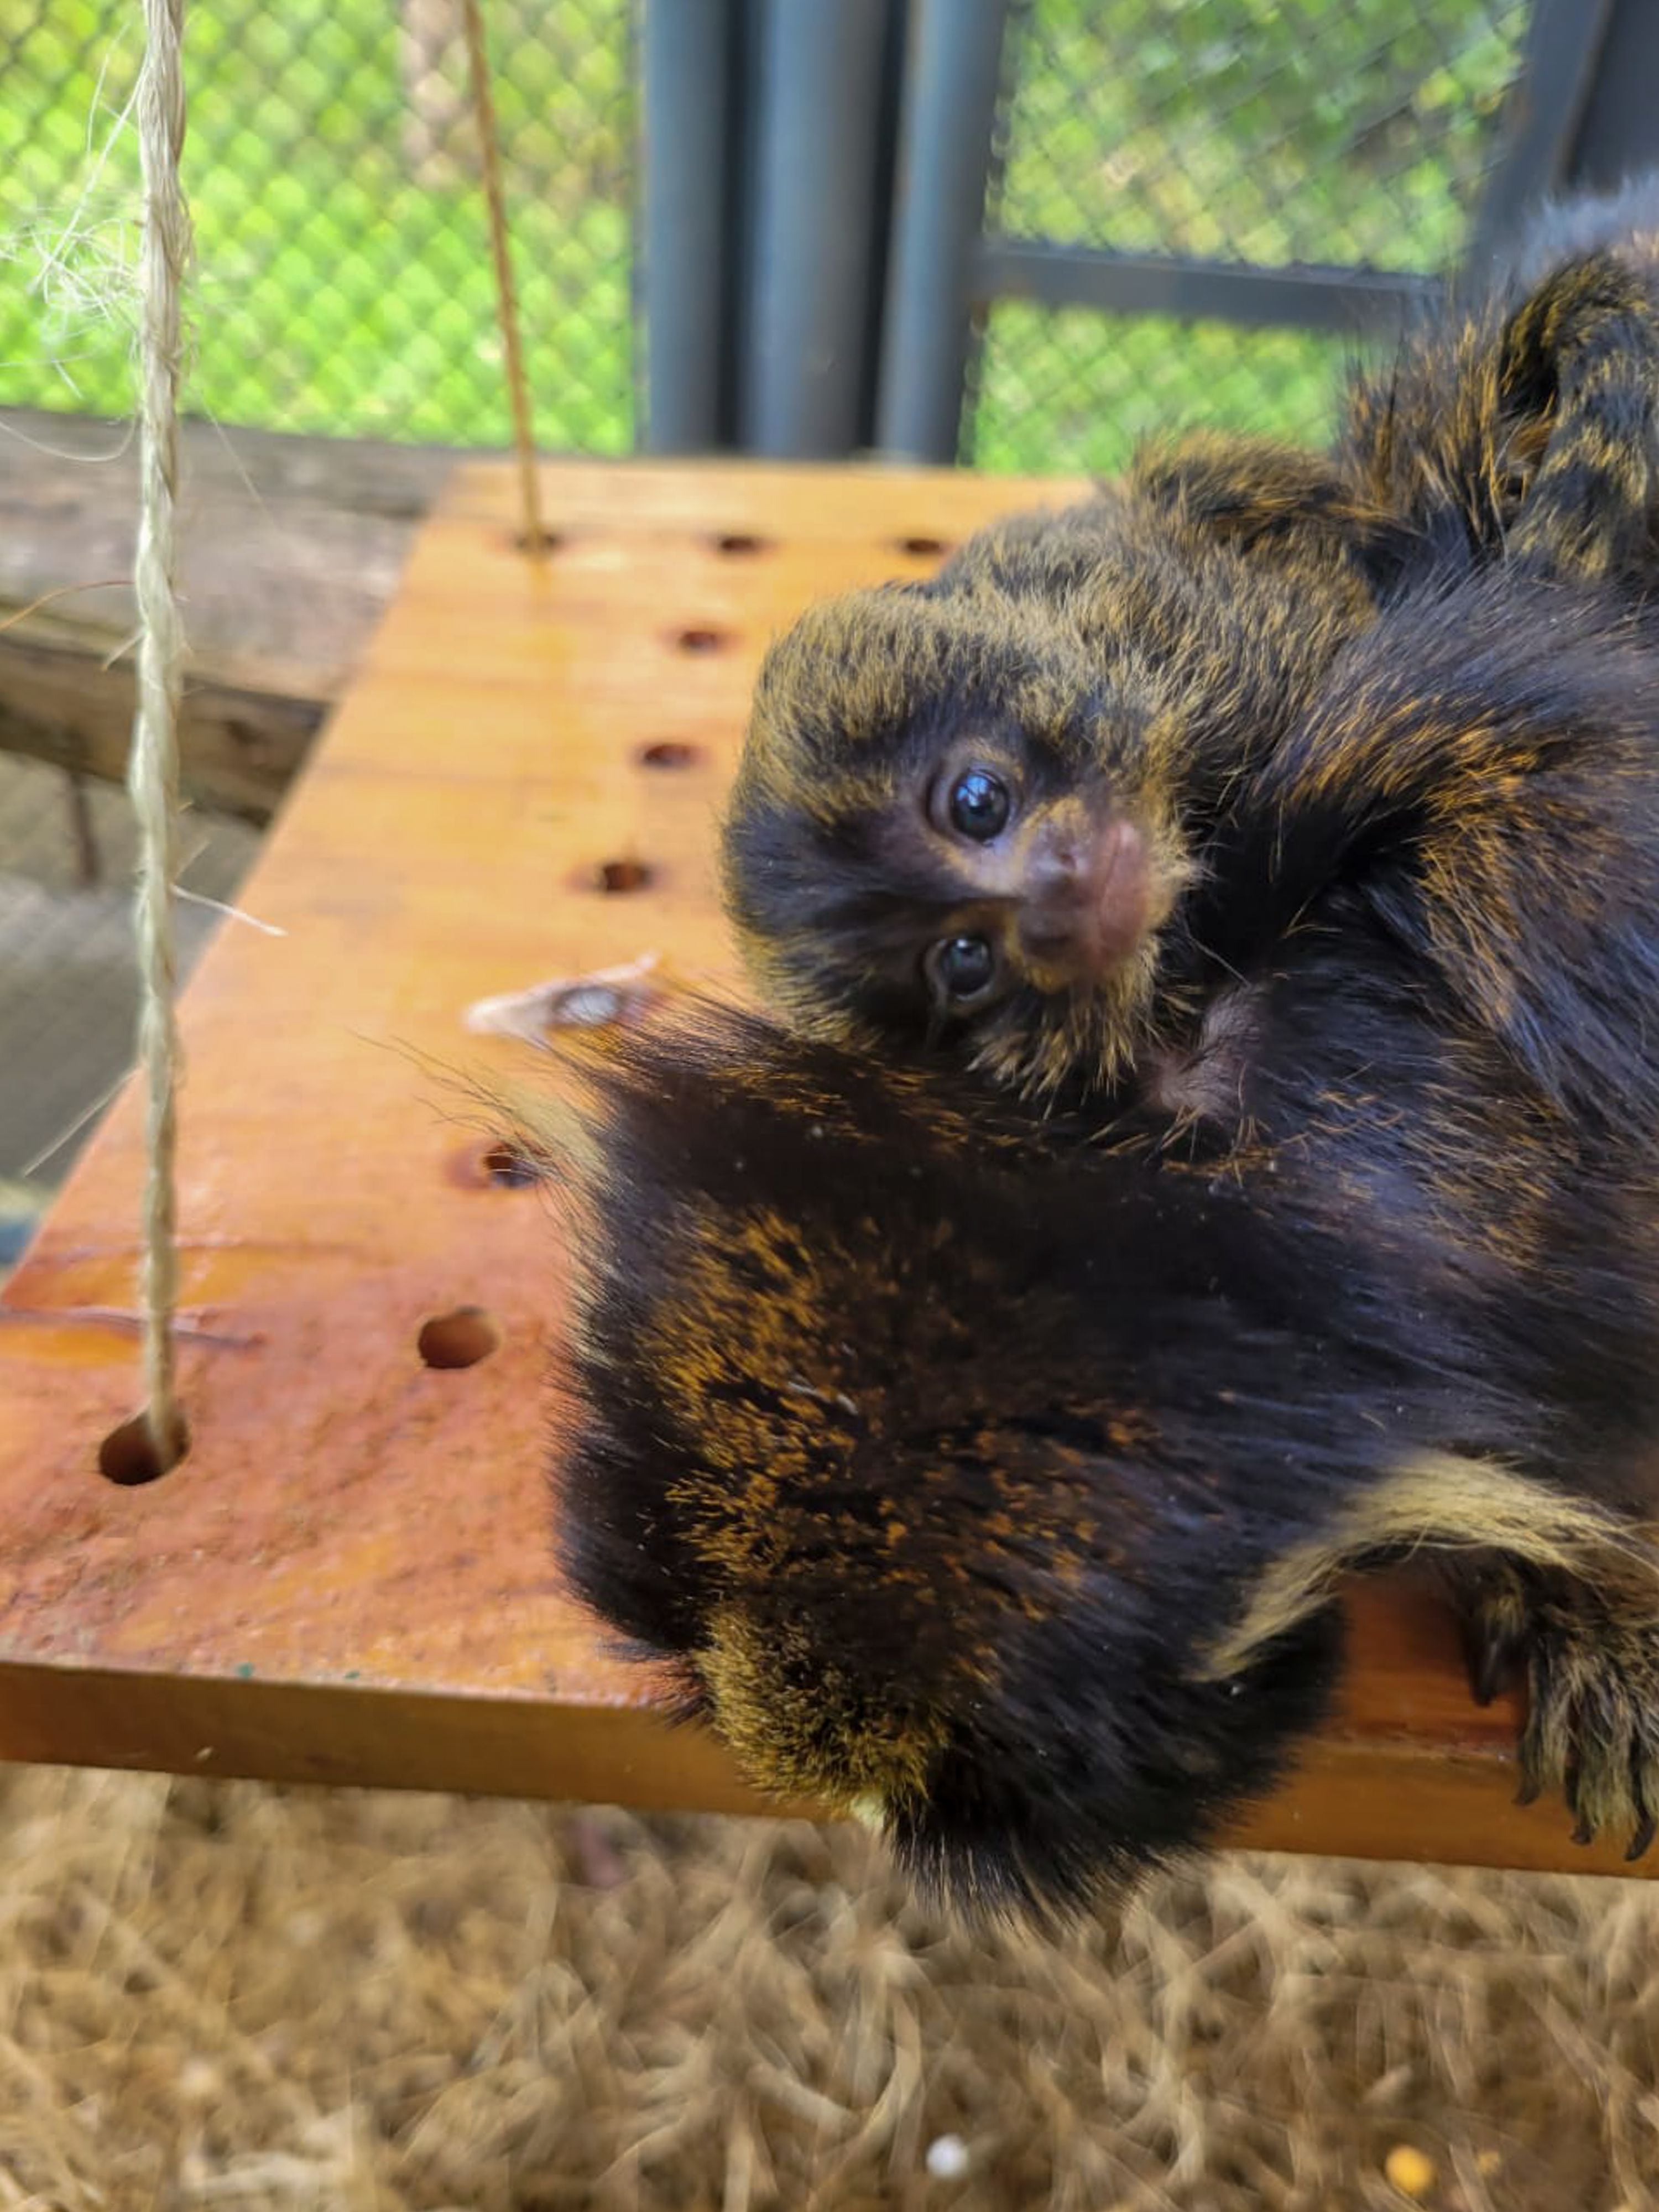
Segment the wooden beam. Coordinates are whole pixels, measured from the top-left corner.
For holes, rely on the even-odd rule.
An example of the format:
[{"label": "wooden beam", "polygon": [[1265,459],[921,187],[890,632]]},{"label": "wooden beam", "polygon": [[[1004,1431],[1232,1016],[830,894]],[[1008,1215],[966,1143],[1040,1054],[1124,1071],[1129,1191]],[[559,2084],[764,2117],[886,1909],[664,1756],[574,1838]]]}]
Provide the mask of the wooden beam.
[{"label": "wooden beam", "polygon": [[[185,790],[195,802],[260,823],[281,800],[326,713],[343,691],[395,589],[412,537],[455,462],[453,452],[380,442],[286,437],[196,422],[185,425],[181,582],[191,656],[180,730]],[[134,605],[129,584],[137,497],[136,446],[123,425],[32,410],[0,410],[0,746],[94,776],[123,777],[132,718]]]},{"label": "wooden beam", "polygon": [[[559,546],[544,569],[517,552],[511,472],[468,468],[422,533],[394,606],[241,896],[281,936],[227,927],[186,993],[180,1237],[187,1321],[181,1382],[195,1441],[183,1464],[149,1486],[121,1488],[99,1473],[100,1443],[138,1404],[133,1283],[143,1144],[138,1100],[118,1102],[0,1300],[0,1757],[728,1808],[752,1804],[719,1747],[696,1730],[666,1732],[641,1708],[641,1681],[609,1655],[557,1584],[547,1530],[545,1375],[566,1293],[557,1226],[535,1193],[491,1182],[466,1081],[534,1072],[530,1047],[466,1033],[464,1011],[477,999],[660,949],[681,975],[730,973],[711,866],[712,826],[764,642],[810,599],[854,583],[926,571],[940,548],[995,514],[1078,487],[910,471],[592,464],[547,470],[544,499]],[[1356,1594],[1354,1677],[1340,1711],[1286,1787],[1239,1830],[1255,1845],[1584,1871],[1624,1871],[1616,1843],[1576,1850],[1560,1804],[1513,1805],[1515,1702],[1477,1711],[1462,1678],[1450,1624],[1422,1592],[1398,1583]],[[495,1317],[499,1348],[466,1369],[428,1367],[416,1346],[424,1322],[468,1305]],[[651,865],[645,888],[607,896],[600,865],[626,856]]]}]

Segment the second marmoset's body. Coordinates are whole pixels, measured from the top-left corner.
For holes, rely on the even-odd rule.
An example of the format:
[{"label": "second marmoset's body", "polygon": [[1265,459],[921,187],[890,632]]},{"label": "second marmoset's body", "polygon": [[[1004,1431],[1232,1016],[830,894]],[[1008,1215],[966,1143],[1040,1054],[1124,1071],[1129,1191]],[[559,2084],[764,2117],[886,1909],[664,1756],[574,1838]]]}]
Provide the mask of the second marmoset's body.
[{"label": "second marmoset's body", "polygon": [[593,1077],[560,1490],[562,1549],[575,1589],[639,1656],[668,1668],[676,1707],[712,1719],[757,1786],[871,1819],[916,1869],[964,1900],[1072,1906],[1215,1834],[1235,1808],[1267,1787],[1326,1709],[1342,1663],[1335,1577],[1413,1553],[1442,1558],[1483,1692],[1520,1667],[1532,1695],[1522,1759],[1528,1787],[1565,1790],[1581,1829],[1647,1845],[1659,1808],[1659,1560],[1644,1545],[1659,1486],[1659,1253],[1650,1133],[1620,1148],[1588,1139],[1511,1085],[1490,1038],[1431,1015],[1402,962],[1346,935],[1308,933],[1255,996],[1248,1109],[1259,1136],[1210,1164],[1170,1159],[1145,1113],[1082,1146],[948,1086],[725,1014],[625,1034]]},{"label": "second marmoset's body", "polygon": [[[1266,1786],[1324,1708],[1341,1661],[1333,1577],[1424,1548],[1443,1555],[1483,1692],[1519,1664],[1531,1692],[1521,1757],[1528,1787],[1563,1789],[1580,1825],[1647,1847],[1659,1813],[1659,629],[1641,609],[1642,301],[1613,269],[1605,292],[1546,276],[1474,341],[1428,348],[1445,390],[1376,471],[1210,442],[1068,514],[987,532],[930,584],[867,594],[811,615],[769,659],[726,836],[733,913],[795,1033],[717,1015],[678,1033],[628,1032],[594,1074],[562,1483],[564,1553],[577,1591],[720,1727],[761,1786],[870,1813],[914,1863],[969,1895],[1066,1905],[1214,1832],[1233,1807]],[[1637,437],[1599,474],[1581,465],[1635,392]]]},{"label": "second marmoset's body", "polygon": [[725,846],[734,919],[795,1033],[715,1014],[683,1031],[629,1030],[592,1076],[561,1532],[574,1589],[726,1735],[752,1782],[876,1817],[913,1863],[968,1895],[1066,1905],[1217,1831],[1325,1711],[1341,1656],[1333,1577],[1424,1548],[1443,1556],[1483,1693],[1518,1665],[1528,1681],[1525,1783],[1565,1790],[1580,1826],[1647,1847],[1659,1814],[1659,630],[1643,610],[1652,393],[1640,259],[1523,274],[1519,295],[1409,346],[1387,404],[1356,395],[1353,444],[1329,461],[1212,440],[1157,459],[1085,507],[984,532],[937,577],[813,611],[767,661]]},{"label": "second marmoset's body", "polygon": [[1482,289],[1463,283],[1382,367],[1357,373],[1347,391],[1336,455],[1340,471],[1358,502],[1378,506],[1445,556],[1502,556],[1553,574],[1617,580],[1646,591],[1659,579],[1659,173],[1607,195],[1580,195],[1546,208]]},{"label": "second marmoset's body", "polygon": [[[1356,896],[1400,923],[1429,983],[1490,1018],[1525,1069],[1577,1110],[1604,1106],[1606,993],[1642,988],[1622,922],[1560,942],[1522,926],[1530,883],[1593,870],[1613,908],[1659,852],[1650,813],[1601,823],[1596,850],[1567,854],[1583,823],[1557,812],[1532,770],[1562,766],[1563,744],[1516,750],[1509,728],[1446,714],[1406,750],[1378,740],[1377,714],[1452,591],[1469,652],[1486,651],[1473,580],[1488,567],[1597,598],[1610,630],[1636,598],[1653,509],[1652,419],[1659,356],[1643,317],[1654,279],[1650,239],[1631,226],[1659,191],[1549,222],[1540,237],[1617,248],[1560,266],[1546,243],[1476,311],[1451,313],[1403,349],[1391,374],[1359,379],[1337,461],[1245,441],[1205,440],[1141,461],[1127,483],[1062,515],[1018,518],[981,533],[932,582],[863,592],[811,610],[768,657],[724,836],[728,908],[763,988],[807,1032],[960,1066],[1043,1101],[1113,1091],[1133,1071],[1159,1085],[1177,1116],[1214,1103],[1179,1078],[1240,945],[1270,957],[1264,861],[1291,850],[1295,900],[1276,899],[1280,926]],[[1651,1087],[1628,1109],[1659,1110]]]},{"label": "second marmoset's body", "polygon": [[[640,1653],[668,1664],[683,1709],[708,1713],[761,1787],[866,1813],[916,1867],[968,1896],[1066,1905],[1217,1832],[1232,1809],[1267,1786],[1326,1707],[1341,1662],[1334,1577],[1424,1552],[1442,1559],[1483,1694],[1518,1667],[1530,1694],[1521,1761],[1528,1788],[1563,1790],[1583,1835],[1606,1831],[1646,1849],[1659,1813],[1659,1120],[1622,1109],[1655,1076],[1659,868],[1602,878],[1583,859],[1618,842],[1626,817],[1658,815],[1659,638],[1604,600],[1500,571],[1395,611],[1405,629],[1353,695],[1352,731],[1395,760],[1408,804],[1414,750],[1472,730],[1513,766],[1465,835],[1512,839],[1516,788],[1564,834],[1546,851],[1521,836],[1515,909],[1470,917],[1484,945],[1492,929],[1550,932],[1560,994],[1523,1015],[1426,986],[1423,929],[1456,925],[1455,887],[1389,879],[1259,920],[1274,947],[1212,999],[1199,1062],[1225,1139],[1177,1149],[1156,1096],[1042,1121],[951,1076],[714,1013],[681,1030],[623,1032],[599,1065],[586,1137],[561,1532],[574,1588]],[[1293,908],[1325,836],[1314,810],[1309,848],[1239,848],[1234,866]],[[1553,1071],[1601,1065],[1612,1086],[1601,1114],[1573,1111]]]}]

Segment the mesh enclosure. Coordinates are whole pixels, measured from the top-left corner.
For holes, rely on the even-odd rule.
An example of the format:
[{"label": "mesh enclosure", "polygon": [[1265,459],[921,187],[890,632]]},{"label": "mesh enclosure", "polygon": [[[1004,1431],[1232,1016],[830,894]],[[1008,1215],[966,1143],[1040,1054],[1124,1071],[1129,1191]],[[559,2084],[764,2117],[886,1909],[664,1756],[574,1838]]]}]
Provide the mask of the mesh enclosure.
[{"label": "mesh enclosure", "polygon": [[[190,413],[273,429],[499,447],[510,436],[459,0],[190,0],[185,46],[190,118],[183,165],[197,238],[184,403]],[[132,407],[138,155],[131,105],[143,44],[141,12],[131,0],[0,0],[0,403],[125,416]],[[543,447],[617,453],[632,445],[631,281],[634,65],[630,0],[488,0],[487,30],[527,365]],[[125,793],[0,754],[0,1278],[16,1255],[44,1190],[60,1180],[131,1060],[137,995],[131,906],[135,836]],[[257,833],[197,814],[186,817],[185,891],[228,898],[257,846]],[[178,908],[181,970],[191,967],[221,918],[186,896]]]},{"label": "mesh enclosure", "polygon": [[[280,429],[500,446],[510,436],[459,0],[191,0],[186,28],[189,124],[184,167],[198,245],[186,403],[192,412]],[[129,0],[0,0],[0,400],[115,414],[129,410],[137,149],[128,112],[143,46],[140,12]],[[633,70],[630,0],[492,0],[486,23],[538,440],[547,447],[621,453],[633,441],[630,276]]]},{"label": "mesh enclosure", "polygon": [[[1299,262],[1429,271],[1457,257],[1517,70],[1528,0],[1020,0],[1012,11],[999,183],[989,222],[1003,236],[1278,268]],[[185,173],[200,243],[189,400],[193,410],[265,427],[498,446],[508,434],[458,0],[193,0],[186,39],[191,110]],[[619,453],[633,442],[632,216],[637,96],[634,0],[489,0],[488,31],[538,438],[548,447]],[[0,399],[118,413],[127,408],[137,148],[127,118],[142,32],[129,0],[0,0]],[[1002,301],[991,309],[963,437],[963,456],[988,467],[1115,467],[1152,407],[1164,424],[1202,420],[1317,434],[1343,344],[1323,336],[1120,319]]]},{"label": "mesh enclosure", "polygon": [[1337,338],[1296,330],[1248,330],[1220,322],[1183,322],[1160,316],[1109,316],[1081,308],[1051,310],[1012,300],[990,309],[969,420],[967,459],[985,470],[1115,473],[1144,437],[1208,425],[1322,439],[1329,428],[1342,368],[1356,349]]},{"label": "mesh enclosure", "polygon": [[[1521,0],[1030,0],[1017,13],[1006,60],[1000,179],[988,227],[1011,239],[1277,268],[1298,262],[1427,273],[1454,264],[1462,250],[1521,58],[1529,9]],[[1327,428],[1336,372],[1351,347],[1328,336],[1094,314],[1003,301],[989,310],[963,444],[972,460],[988,467],[1116,470],[1142,432],[1199,423],[1318,436]]]},{"label": "mesh enclosure", "polygon": [[[5,1224],[20,1203],[20,1187],[49,1185],[66,1173],[100,1109],[132,1065],[138,994],[131,909],[137,842],[126,794],[116,787],[76,780],[51,766],[0,754],[0,1273],[6,1257]],[[187,975],[222,920],[213,902],[232,900],[258,842],[257,831],[192,809],[181,823],[184,892],[177,914],[180,970]]]}]

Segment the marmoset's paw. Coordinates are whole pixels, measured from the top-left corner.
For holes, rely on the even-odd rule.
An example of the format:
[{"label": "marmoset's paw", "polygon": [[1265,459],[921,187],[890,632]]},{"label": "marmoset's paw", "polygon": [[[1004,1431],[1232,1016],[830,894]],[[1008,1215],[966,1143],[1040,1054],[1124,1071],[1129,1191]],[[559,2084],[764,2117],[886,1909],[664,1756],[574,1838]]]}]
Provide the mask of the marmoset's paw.
[{"label": "marmoset's paw", "polygon": [[1547,1583],[1520,1566],[1501,1562],[1480,1569],[1468,1593],[1464,1634],[1475,1698],[1486,1704],[1510,1680],[1524,1681],[1529,1706],[1518,1747],[1522,1785],[1517,1802],[1531,1802],[1546,1791],[1559,1790],[1575,1819],[1574,1841],[1585,1844],[1605,1833],[1625,1838],[1628,1860],[1646,1852],[1659,1828],[1659,1613],[1639,1613],[1583,1584],[1552,1577]]}]

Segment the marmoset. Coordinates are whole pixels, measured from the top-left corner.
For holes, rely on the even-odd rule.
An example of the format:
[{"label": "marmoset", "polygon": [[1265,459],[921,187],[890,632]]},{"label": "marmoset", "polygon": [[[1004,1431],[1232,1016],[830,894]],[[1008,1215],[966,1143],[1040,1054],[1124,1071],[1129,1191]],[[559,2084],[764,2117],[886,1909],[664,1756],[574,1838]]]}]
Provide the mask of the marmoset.
[{"label": "marmoset", "polygon": [[1654,588],[1659,539],[1659,172],[1607,196],[1580,195],[1547,207],[1532,219],[1512,252],[1482,274],[1455,279],[1380,364],[1362,364],[1348,374],[1333,453],[1318,457],[1273,441],[1202,436],[1140,455],[1136,477],[1155,495],[1178,504],[1184,520],[1251,544],[1274,542],[1281,557],[1358,559],[1382,596],[1430,559],[1446,566],[1498,558],[1544,574],[1617,580],[1644,593]]},{"label": "marmoset", "polygon": [[1659,173],[1648,175],[1610,196],[1580,196],[1548,207],[1529,224],[1515,252],[1470,298],[1460,284],[1381,369],[1361,369],[1349,384],[1337,452],[1339,472],[1359,507],[1378,506],[1445,553],[1502,557],[1547,574],[1618,579],[1645,592],[1659,578]]},{"label": "marmoset", "polygon": [[887,1834],[909,1868],[960,1902],[1058,1911],[1092,1904],[1156,1862],[1208,1843],[1238,1806],[1267,1790],[1327,1707],[1342,1662],[1336,1574],[1440,1551],[1487,1691],[1517,1662],[1532,1688],[1522,1758],[1528,1790],[1564,1789],[1583,1837],[1604,1829],[1644,1850],[1659,1812],[1659,1557],[1645,1542],[1659,1395],[1652,1222],[1607,1164],[1591,1171],[1565,1131],[1515,1099],[1489,1039],[1430,1020],[1404,964],[1310,934],[1257,1008],[1276,1077],[1252,1109],[1297,1134],[1238,1150],[1218,1171],[1160,1158],[1154,1123],[1131,1111],[1096,1144],[1072,1144],[959,1089],[718,1010],[622,1034],[596,1066],[575,1141],[556,1114],[514,1142],[579,1189],[574,1330],[558,1474],[560,1543],[569,1583],[634,1656],[667,1673],[669,1710],[709,1719],[761,1790],[858,1814]]},{"label": "marmoset", "polygon": [[[1060,1905],[1214,1832],[1231,1808],[1265,1785],[1323,1705],[1340,1662],[1330,1579],[1338,1569],[1443,1548],[1482,1695],[1518,1666],[1530,1689],[1521,1763],[1527,1789],[1562,1788],[1583,1836],[1610,1829],[1644,1850],[1659,1814],[1659,1556],[1650,1553],[1659,1422],[1659,1121],[1613,1109],[1594,1121],[1552,1097],[1551,1065],[1607,1062],[1611,1079],[1649,1068],[1659,869],[1613,877],[1589,863],[1626,816],[1650,814],[1659,647],[1603,599],[1497,571],[1432,599],[1356,695],[1356,727],[1399,763],[1407,793],[1418,740],[1474,730],[1571,837],[1518,841],[1534,907],[1556,933],[1527,1075],[1501,1020],[1424,985],[1419,931],[1458,910],[1449,895],[1268,916],[1275,956],[1216,1005],[1204,1079],[1227,1091],[1233,1133],[1219,1149],[1172,1153],[1163,1103],[1146,1094],[1036,1121],[1018,1102],[933,1071],[722,1017],[681,1032],[628,1031],[595,1074],[562,1527],[574,1586],[640,1650],[667,1658],[762,1787],[875,1811],[911,1863],[970,1894]],[[1297,896],[1295,845],[1255,854],[1266,899]],[[1511,837],[1510,794],[1495,781],[1496,823],[1466,834]],[[1506,907],[1523,947],[1540,921]]]},{"label": "marmoset", "polygon": [[[1063,518],[1000,526],[936,579],[811,616],[769,662],[726,839],[731,902],[792,1030],[710,1014],[701,1026],[627,1031],[592,1074],[561,1529],[574,1588],[723,1732],[756,1783],[873,1816],[913,1866],[966,1897],[1063,1907],[1214,1833],[1318,1719],[1341,1661],[1332,1577],[1411,1550],[1443,1553],[1483,1695],[1513,1666],[1528,1676],[1524,1783],[1565,1791],[1582,1835],[1608,1829],[1645,1850],[1659,1818],[1659,1562],[1651,1548],[1659,1414],[1658,1048],[1649,1042],[1659,961],[1659,641],[1616,557],[1517,556],[1309,463],[1287,500],[1263,447],[1231,481],[1213,445]],[[1518,501],[1543,488],[1578,384],[1560,374]],[[1224,1141],[1173,1149],[1170,1117],[1219,1125]]]},{"label": "marmoset", "polygon": [[[1603,815],[1601,845],[1566,854],[1581,817],[1556,816],[1534,772],[1600,741],[1579,714],[1540,752],[1455,706],[1401,752],[1373,720],[1451,591],[1469,653],[1491,650],[1477,580],[1486,567],[1601,592],[1604,622],[1615,628],[1637,506],[1647,527],[1655,356],[1607,297],[1640,270],[1607,252],[1550,270],[1516,303],[1448,321],[1407,349],[1392,386],[1362,384],[1340,462],[1215,439],[1142,461],[1127,484],[1063,515],[1019,518],[982,532],[930,582],[858,593],[811,610],[767,658],[723,838],[727,908],[761,985],[797,1026],[860,1046],[953,1060],[1048,1102],[1148,1073],[1176,1111],[1214,1097],[1182,1082],[1206,1012],[1237,961],[1272,957],[1266,914],[1286,926],[1353,899],[1414,940],[1430,982],[1492,1021],[1526,1071],[1576,1110],[1606,1110],[1607,1000],[1647,975],[1650,957],[1616,915],[1601,930],[1584,886],[1644,879],[1655,855],[1648,823]],[[1562,964],[1523,891],[1538,863],[1579,883],[1570,921],[1596,946]],[[1295,898],[1264,895],[1259,860],[1291,849]],[[1609,442],[1628,401],[1624,473],[1584,459]],[[1513,494],[1517,444],[1530,454],[1518,515],[1501,502]],[[1615,781],[1641,769],[1626,748],[1607,757]],[[1533,619],[1553,625],[1558,602],[1538,596]],[[1605,561],[1588,542],[1596,516],[1606,521]],[[1509,352],[1533,365],[1529,383],[1504,369]]]}]

